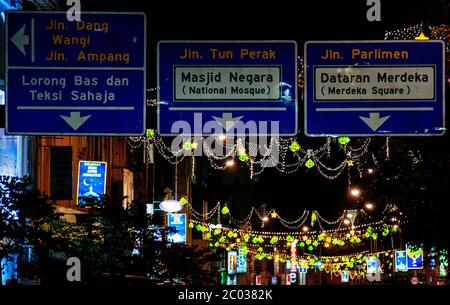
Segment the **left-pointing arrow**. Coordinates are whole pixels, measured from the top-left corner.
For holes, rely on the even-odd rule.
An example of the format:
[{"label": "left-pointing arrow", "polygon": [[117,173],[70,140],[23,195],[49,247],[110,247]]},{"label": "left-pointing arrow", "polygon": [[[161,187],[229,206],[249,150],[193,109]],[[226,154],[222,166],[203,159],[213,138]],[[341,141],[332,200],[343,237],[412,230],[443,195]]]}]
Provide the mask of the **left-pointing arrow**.
[{"label": "left-pointing arrow", "polygon": [[25,35],[26,24],[25,24],[17,31],[11,39],[12,43],[26,56],[25,45],[27,45],[30,43],[30,39],[29,35]]},{"label": "left-pointing arrow", "polygon": [[91,115],[89,115],[82,117],[80,116],[80,112],[70,112],[70,116],[66,116],[60,115],[61,118],[75,130],[73,131],[75,131],[91,117]]}]

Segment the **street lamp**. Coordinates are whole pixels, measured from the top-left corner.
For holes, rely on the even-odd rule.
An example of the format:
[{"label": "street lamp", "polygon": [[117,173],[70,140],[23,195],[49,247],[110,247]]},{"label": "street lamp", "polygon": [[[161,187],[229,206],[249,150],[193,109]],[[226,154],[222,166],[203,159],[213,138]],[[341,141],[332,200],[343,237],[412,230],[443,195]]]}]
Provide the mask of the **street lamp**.
[{"label": "street lamp", "polygon": [[234,160],[232,159],[228,160],[227,160],[225,164],[227,166],[225,167],[230,167],[234,165]]},{"label": "street lamp", "polygon": [[350,190],[350,194],[355,197],[359,197],[361,194],[361,190],[358,188],[353,188]]},{"label": "street lamp", "polygon": [[302,228],[303,232],[308,232],[309,230],[310,229],[306,226],[302,226],[304,227]]},{"label": "street lamp", "polygon": [[223,142],[224,141],[227,139],[227,136],[223,134],[222,134],[218,136],[218,139]]},{"label": "street lamp", "polygon": [[368,201],[365,205],[366,209],[371,210],[375,208],[373,207],[375,207],[373,203],[369,202]]},{"label": "street lamp", "polygon": [[343,223],[346,225],[348,225],[352,222],[347,218],[346,217],[343,221]]}]

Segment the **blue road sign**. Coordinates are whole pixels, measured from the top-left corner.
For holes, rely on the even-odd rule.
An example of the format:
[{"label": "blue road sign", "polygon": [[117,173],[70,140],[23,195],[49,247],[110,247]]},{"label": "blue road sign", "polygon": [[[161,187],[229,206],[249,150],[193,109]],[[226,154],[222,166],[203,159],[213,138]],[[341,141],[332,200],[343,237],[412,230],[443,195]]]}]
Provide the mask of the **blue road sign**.
[{"label": "blue road sign", "polygon": [[77,206],[82,207],[86,206],[87,203],[85,199],[91,197],[98,199],[100,196],[105,194],[106,190],[106,184],[107,164],[106,162],[92,161],[79,161],[78,179],[77,194]]},{"label": "blue road sign", "polygon": [[94,13],[82,12],[80,21],[68,21],[65,12],[34,12],[15,11],[7,13],[6,42],[6,130],[8,134],[52,135],[142,135],[145,131],[146,40],[146,16],[141,13]]},{"label": "blue road sign", "polygon": [[203,41],[178,42],[174,41],[163,41],[158,44],[158,131],[160,135],[178,135],[183,133],[195,135],[204,135],[220,133],[239,135],[262,135],[266,134],[293,135],[297,133],[297,47],[294,41],[275,41],[265,42],[235,41],[231,42]]},{"label": "blue road sign", "polygon": [[305,135],[312,136],[346,135],[351,136],[424,136],[441,135],[445,134],[444,83],[444,42],[436,41],[374,41],[360,42],[356,41],[316,42],[306,42],[305,50]]}]

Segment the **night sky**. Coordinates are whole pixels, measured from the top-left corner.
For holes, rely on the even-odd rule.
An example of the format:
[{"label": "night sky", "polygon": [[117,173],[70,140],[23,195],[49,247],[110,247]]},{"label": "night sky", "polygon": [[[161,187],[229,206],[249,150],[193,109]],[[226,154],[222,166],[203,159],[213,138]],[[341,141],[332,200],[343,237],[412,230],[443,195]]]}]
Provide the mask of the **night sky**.
[{"label": "night sky", "polygon": [[[303,55],[303,42],[310,40],[383,40],[385,31],[414,25],[421,23],[434,25],[448,22],[450,10],[446,0],[397,1],[381,1],[381,22],[369,22],[366,18],[367,9],[366,0],[337,1],[293,1],[185,1],[181,2],[163,1],[107,1],[91,0],[83,2],[83,9],[96,11],[143,11],[147,14],[148,30],[148,55],[149,87],[156,87],[156,46],[158,40],[296,40],[299,47],[299,56]],[[208,184],[208,198],[212,207],[217,201],[226,202],[230,200],[232,212],[237,216],[248,214],[250,204],[259,207],[266,205],[267,209],[278,208],[282,217],[290,219],[299,215],[302,209],[315,209],[332,218],[337,218],[337,213],[343,209],[352,207],[353,203],[347,192],[347,172],[334,180],[328,180],[321,176],[314,168],[310,170],[302,169],[295,174],[288,175],[279,173],[272,169],[267,170],[261,175],[249,180],[248,166],[241,166],[225,172],[212,170]],[[311,139],[301,136],[300,142],[308,148],[321,146],[326,139]],[[302,126],[302,111],[298,125]],[[300,103],[299,110],[304,106]],[[379,144],[381,139],[374,141]]]}]

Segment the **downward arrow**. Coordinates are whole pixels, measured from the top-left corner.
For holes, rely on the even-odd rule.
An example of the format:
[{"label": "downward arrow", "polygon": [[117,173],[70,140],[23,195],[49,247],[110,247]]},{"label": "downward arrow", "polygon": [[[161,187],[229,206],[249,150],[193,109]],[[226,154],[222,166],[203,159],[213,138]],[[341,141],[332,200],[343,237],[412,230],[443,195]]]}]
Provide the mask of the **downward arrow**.
[{"label": "downward arrow", "polygon": [[389,119],[391,115],[390,115],[383,117],[380,118],[380,114],[378,113],[370,113],[369,116],[369,118],[361,116],[358,117],[365,122],[374,132],[388,119]]},{"label": "downward arrow", "polygon": [[233,118],[232,113],[223,113],[222,117],[218,117],[212,116],[226,131],[230,130],[243,116],[241,116]]},{"label": "downward arrow", "polygon": [[65,122],[71,126],[74,130],[75,131],[87,120],[92,116],[90,115],[82,117],[80,116],[80,112],[70,112],[70,116],[69,117],[67,116],[60,115],[61,118],[65,120]]},{"label": "downward arrow", "polygon": [[11,39],[12,43],[26,56],[25,45],[28,45],[30,41],[29,35],[25,35],[26,24],[25,24],[17,31]]}]

